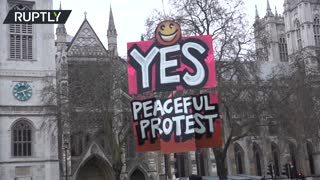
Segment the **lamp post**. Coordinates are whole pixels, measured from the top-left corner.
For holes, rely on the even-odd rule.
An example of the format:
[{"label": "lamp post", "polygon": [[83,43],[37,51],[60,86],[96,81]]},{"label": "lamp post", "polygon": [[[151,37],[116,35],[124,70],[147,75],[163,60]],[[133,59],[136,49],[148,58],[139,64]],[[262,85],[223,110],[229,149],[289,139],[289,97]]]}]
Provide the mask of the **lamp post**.
[{"label": "lamp post", "polygon": [[68,180],[68,162],[67,158],[68,156],[67,155],[68,151],[67,153],[69,143],[68,142],[66,138],[65,139],[64,143],[65,157],[65,180]]}]

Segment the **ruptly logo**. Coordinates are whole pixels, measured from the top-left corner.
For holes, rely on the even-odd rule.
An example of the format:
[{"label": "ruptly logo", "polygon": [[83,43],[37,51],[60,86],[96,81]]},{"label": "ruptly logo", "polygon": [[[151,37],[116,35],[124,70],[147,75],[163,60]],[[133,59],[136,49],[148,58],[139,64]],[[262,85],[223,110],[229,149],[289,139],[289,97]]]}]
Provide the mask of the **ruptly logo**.
[{"label": "ruptly logo", "polygon": [[10,10],[6,18],[3,23],[4,24],[64,24],[67,20],[71,12],[71,10]]}]

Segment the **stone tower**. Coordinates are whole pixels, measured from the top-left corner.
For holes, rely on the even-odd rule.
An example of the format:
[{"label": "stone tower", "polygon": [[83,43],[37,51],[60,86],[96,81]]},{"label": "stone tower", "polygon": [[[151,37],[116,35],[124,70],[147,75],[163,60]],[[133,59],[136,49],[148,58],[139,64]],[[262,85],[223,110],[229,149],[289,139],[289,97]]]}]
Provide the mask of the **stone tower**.
[{"label": "stone tower", "polygon": [[107,33],[108,43],[108,50],[114,53],[115,57],[116,56],[118,55],[117,48],[117,34],[116,27],[115,27],[113,15],[111,6],[110,5],[109,22]]},{"label": "stone tower", "polygon": [[258,55],[259,60],[262,61],[280,62],[284,62],[288,61],[288,53],[285,36],[285,29],[284,18],[276,12],[274,15],[270,7],[269,0],[267,2],[267,7],[265,16],[262,18],[259,17],[257,9],[256,12],[256,16],[254,26],[255,31],[256,47]]},{"label": "stone tower", "polygon": [[[284,3],[284,20],[286,25],[285,27],[285,31],[288,43],[288,49],[289,59],[291,63],[295,62],[300,59],[299,55],[306,55],[310,57],[314,56],[315,57],[319,56],[320,40],[320,1],[316,0],[306,0],[302,1],[294,0],[286,0]],[[316,58],[304,58],[304,62],[306,66],[306,71],[308,72],[319,69],[320,65]]]},{"label": "stone tower", "polygon": [[[54,26],[49,24],[1,24],[0,29],[0,133],[0,179],[22,179],[45,180],[59,180],[59,174],[58,143],[56,124],[55,102],[47,102],[47,97],[44,93],[47,85],[55,86],[56,73],[55,68]],[[52,9],[53,4],[52,0],[43,1],[39,0],[26,1],[20,0],[14,1],[0,0],[0,19],[3,21],[10,10],[29,10]]]}]

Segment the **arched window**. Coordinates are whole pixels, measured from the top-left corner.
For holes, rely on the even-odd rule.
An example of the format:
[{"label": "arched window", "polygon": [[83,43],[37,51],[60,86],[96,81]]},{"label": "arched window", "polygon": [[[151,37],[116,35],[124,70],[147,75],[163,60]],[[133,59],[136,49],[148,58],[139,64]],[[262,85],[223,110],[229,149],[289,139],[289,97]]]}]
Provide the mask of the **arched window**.
[{"label": "arched window", "polygon": [[309,142],[307,142],[307,151],[309,163],[310,172],[311,174],[315,174],[314,160],[313,157],[313,147],[311,143]]},{"label": "arched window", "polygon": [[280,159],[278,146],[274,143],[271,144],[272,155],[274,166],[274,168],[276,176],[279,176],[280,175],[279,164],[279,159]]},{"label": "arched window", "polygon": [[293,143],[289,143],[289,150],[291,159],[291,163],[293,166],[293,174],[294,176],[297,175],[297,168],[296,163],[297,165],[296,160],[296,150],[295,150],[296,148],[294,144]]},{"label": "arched window", "polygon": [[234,147],[235,158],[237,171],[237,174],[244,174],[244,152],[240,145],[239,144],[235,144]]},{"label": "arched window", "polygon": [[83,148],[83,136],[84,138],[83,132],[75,132],[77,133],[72,133],[71,136],[71,155],[74,156],[80,156],[82,154]]},{"label": "arched window", "polygon": [[31,156],[32,154],[32,139],[33,141],[32,132],[32,125],[28,122],[25,120],[21,120],[19,121],[13,125],[12,130],[12,146],[13,150],[12,152],[14,157],[22,157]]},{"label": "arched window", "polygon": [[[33,28],[32,24],[10,24],[9,26],[10,46],[10,50],[9,57],[12,59],[17,59],[28,60],[33,59]],[[17,10],[30,10],[30,7],[25,6],[20,4],[13,6],[12,9]]]},{"label": "arched window", "polygon": [[320,46],[320,18],[318,17],[317,16],[314,20],[313,30],[314,30],[315,45],[318,46]]},{"label": "arched window", "polygon": [[302,48],[302,44],[301,33],[300,24],[299,20],[296,20],[295,24],[296,28],[296,34],[297,40],[298,50],[301,50]]},{"label": "arched window", "polygon": [[185,163],[186,158],[184,154],[185,153],[176,153],[174,154],[175,162],[175,168],[176,172],[179,177],[185,177],[187,176],[185,168],[185,165],[186,161]]},{"label": "arched window", "polygon": [[131,136],[127,138],[126,149],[126,156],[129,158],[134,158],[136,155],[136,150],[135,141],[133,136]]},{"label": "arched window", "polygon": [[280,60],[282,62],[287,62],[288,60],[288,53],[286,40],[284,35],[282,38],[281,36],[279,40],[279,44]]},{"label": "arched window", "polygon": [[253,146],[253,151],[255,163],[256,169],[256,173],[259,177],[260,176],[262,175],[261,162],[261,152],[260,148],[258,144],[254,143]]},{"label": "arched window", "polygon": [[131,174],[130,179],[131,180],[145,180],[145,177],[143,173],[138,169],[137,169]]},{"label": "arched window", "polygon": [[205,157],[204,152],[201,152],[200,155],[200,172],[201,174],[199,175],[204,176],[206,175],[205,170],[206,166],[205,168]]},{"label": "arched window", "polygon": [[197,169],[197,174],[203,176],[205,176],[205,152],[201,150],[198,150],[194,153],[196,153],[196,157]]},{"label": "arched window", "polygon": [[279,129],[277,123],[277,122],[274,118],[270,117],[267,118],[268,123],[268,127],[269,133],[271,136],[274,136],[278,134]]}]

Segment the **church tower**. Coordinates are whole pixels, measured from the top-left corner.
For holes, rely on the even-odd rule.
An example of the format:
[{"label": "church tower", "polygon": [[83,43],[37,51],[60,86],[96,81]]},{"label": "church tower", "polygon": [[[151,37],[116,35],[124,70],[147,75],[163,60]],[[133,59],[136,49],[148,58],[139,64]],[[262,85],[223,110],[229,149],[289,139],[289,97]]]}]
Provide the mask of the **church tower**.
[{"label": "church tower", "polygon": [[285,28],[284,19],[281,15],[277,13],[277,10],[275,10],[275,15],[272,11],[270,5],[269,0],[267,2],[266,15],[262,18],[259,17],[257,9],[256,8],[256,13],[254,26],[254,30],[256,42],[257,56],[260,61],[281,62],[288,62],[288,54],[287,45],[285,37]]},{"label": "church tower", "polygon": [[[286,0],[284,3],[284,16],[286,27],[285,29],[288,41],[288,50],[289,58],[291,63],[295,62],[299,59],[302,59],[298,55],[302,53],[305,53],[315,57],[318,57],[320,53],[319,49],[320,45],[320,1],[316,0],[294,1]],[[317,71],[318,67],[320,70],[320,62],[318,63],[316,59],[311,59],[305,58],[305,63],[309,66],[308,68],[313,71]]]},{"label": "church tower", "polygon": [[116,56],[118,55],[117,48],[117,32],[115,27],[113,15],[111,6],[110,5],[109,22],[107,33],[108,43],[108,50],[114,53],[115,57]]},{"label": "church tower", "polygon": [[0,180],[16,179],[35,180],[59,180],[58,141],[56,123],[55,99],[48,90],[51,87],[55,87],[56,83],[54,35],[54,24],[1,24],[10,10],[30,10],[53,9],[53,0],[34,0],[30,1],[20,0],[0,0],[0,17],[1,21],[0,30],[0,133]]}]

